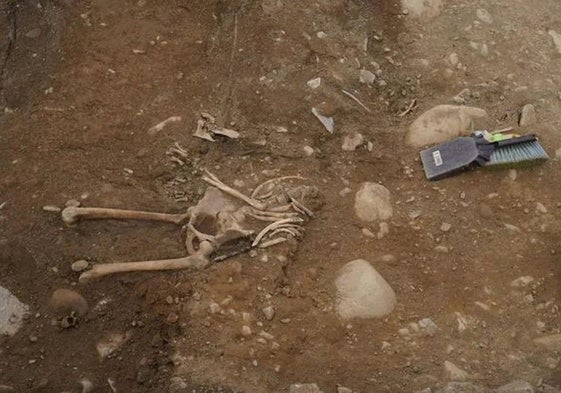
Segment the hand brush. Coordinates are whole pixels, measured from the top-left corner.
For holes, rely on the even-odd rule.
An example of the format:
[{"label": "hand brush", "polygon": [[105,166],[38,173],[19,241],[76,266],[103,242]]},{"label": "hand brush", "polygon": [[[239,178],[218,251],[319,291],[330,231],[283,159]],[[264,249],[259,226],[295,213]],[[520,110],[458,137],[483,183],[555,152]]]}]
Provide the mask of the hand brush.
[{"label": "hand brush", "polygon": [[532,166],[544,162],[550,158],[547,153],[538,141],[536,135],[526,135],[524,136],[517,136],[492,142],[495,148],[487,162],[481,166],[492,169],[500,169]]}]

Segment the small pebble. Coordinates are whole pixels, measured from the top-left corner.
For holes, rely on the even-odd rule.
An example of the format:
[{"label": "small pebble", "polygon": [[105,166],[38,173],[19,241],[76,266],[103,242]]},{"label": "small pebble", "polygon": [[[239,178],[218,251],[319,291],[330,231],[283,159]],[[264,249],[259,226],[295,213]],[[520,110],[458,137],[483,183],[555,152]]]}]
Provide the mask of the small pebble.
[{"label": "small pebble", "polygon": [[67,201],[66,200],[65,207],[80,207],[81,205],[80,201],[72,199]]},{"label": "small pebble", "polygon": [[78,260],[74,262],[73,262],[71,266],[72,271],[76,272],[80,272],[86,270],[89,266],[89,265],[88,261],[84,260]]},{"label": "small pebble", "polygon": [[245,325],[243,327],[242,325],[241,334],[244,336],[250,336],[252,333],[251,328],[249,326]]},{"label": "small pebble", "polygon": [[170,312],[167,317],[166,320],[166,321],[168,324],[172,324],[176,323],[179,319],[179,316],[174,312]]},{"label": "small pebble", "polygon": [[262,311],[265,316],[265,318],[269,321],[273,320],[275,314],[275,310],[273,306],[270,306],[263,308]]},{"label": "small pebble", "polygon": [[442,232],[446,232],[450,231],[450,230],[452,226],[451,224],[447,223],[442,223],[441,227],[440,228]]}]

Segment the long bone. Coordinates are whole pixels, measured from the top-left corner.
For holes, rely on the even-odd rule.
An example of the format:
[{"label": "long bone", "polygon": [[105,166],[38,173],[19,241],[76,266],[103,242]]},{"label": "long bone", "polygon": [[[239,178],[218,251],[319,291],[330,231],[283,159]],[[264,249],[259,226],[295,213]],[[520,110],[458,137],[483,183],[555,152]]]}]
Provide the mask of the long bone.
[{"label": "long bone", "polygon": [[210,263],[209,257],[215,249],[214,245],[207,241],[203,241],[200,245],[197,253],[186,257],[172,259],[136,262],[112,263],[94,265],[91,270],[85,272],[80,275],[79,281],[84,283],[97,278],[111,274],[128,272],[151,271],[173,270],[192,269],[199,270],[207,267]]},{"label": "long bone", "polygon": [[67,224],[73,224],[77,222],[81,219],[125,219],[144,220],[166,222],[181,225],[189,218],[189,213],[181,214],[169,214],[152,212],[129,210],[102,208],[74,207],[66,207],[62,213],[62,219]]}]

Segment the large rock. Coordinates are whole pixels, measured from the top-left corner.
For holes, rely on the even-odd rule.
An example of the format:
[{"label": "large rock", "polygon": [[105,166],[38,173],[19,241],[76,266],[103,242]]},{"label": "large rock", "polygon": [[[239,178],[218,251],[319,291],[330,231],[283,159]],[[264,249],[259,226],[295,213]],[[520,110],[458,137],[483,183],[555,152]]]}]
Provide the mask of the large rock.
[{"label": "large rock", "polygon": [[561,351],[561,334],[554,334],[552,335],[544,336],[536,338],[533,340],[535,344],[551,351]]},{"label": "large rock", "polygon": [[54,313],[59,317],[70,315],[72,313],[79,317],[84,316],[88,310],[88,302],[78,292],[71,290],[62,288],[54,291],[49,301],[49,306]]},{"label": "large rock", "polygon": [[358,218],[367,222],[378,221],[385,221],[392,217],[393,213],[393,209],[391,203],[391,196],[389,190],[385,187],[376,183],[366,182],[361,185],[361,187],[355,196],[355,212]]},{"label": "large rock", "polygon": [[337,290],[337,302],[336,307],[338,315],[343,319],[360,318],[377,318],[382,317],[392,312],[396,304],[396,296],[394,291],[386,281],[371,265],[368,261],[360,259],[348,263],[342,268],[335,283]]},{"label": "large rock", "polygon": [[442,7],[442,0],[402,0],[402,6],[413,16],[419,18],[431,18],[435,17],[439,15]]},{"label": "large rock", "polygon": [[28,313],[28,306],[21,302],[7,289],[0,286],[0,335],[13,335],[18,331],[22,324],[24,316]]},{"label": "large rock", "polygon": [[441,143],[452,139],[461,135],[467,134],[476,129],[484,129],[484,123],[488,116],[485,110],[473,107],[448,105],[439,105],[427,111],[417,118],[410,127],[406,137],[406,144],[413,147],[421,147]]}]

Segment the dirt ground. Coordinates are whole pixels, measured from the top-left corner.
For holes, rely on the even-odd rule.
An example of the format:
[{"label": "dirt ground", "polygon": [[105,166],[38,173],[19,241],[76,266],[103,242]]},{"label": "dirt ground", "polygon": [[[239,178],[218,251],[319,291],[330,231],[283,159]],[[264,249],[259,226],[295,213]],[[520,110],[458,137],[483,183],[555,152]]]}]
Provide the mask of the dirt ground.
[{"label": "dirt ground", "polygon": [[[292,383],[316,383],[327,393],[342,385],[356,392],[413,392],[447,383],[443,363],[449,360],[467,372],[475,383],[493,388],[515,379],[561,386],[560,352],[534,344],[535,337],[560,333],[561,171],[555,152],[561,145],[561,56],[547,31],[561,31],[561,4],[556,0],[446,0],[438,16],[417,18],[396,0],[237,0],[111,1],[5,1],[0,18],[0,187],[0,254],[0,282],[33,310],[15,337],[0,337],[0,383],[21,392],[83,392],[79,380],[90,379],[96,392],[119,392],[287,392]],[[280,247],[234,257],[200,272],[166,272],[123,274],[81,285],[70,263],[81,258],[96,263],[179,257],[185,254],[180,230],[170,225],[138,222],[94,221],[70,227],[43,206],[64,207],[66,200],[77,199],[84,205],[183,213],[203,195],[202,168],[209,168],[221,178],[247,192],[272,176],[303,175],[319,187],[322,204],[295,251]],[[542,166],[512,171],[474,171],[436,183],[426,181],[417,150],[403,145],[405,132],[416,117],[437,104],[454,104],[454,96],[469,87],[464,103],[489,111],[489,129],[517,127],[521,106],[530,103],[536,106],[538,123],[520,132],[535,132],[552,158]],[[368,259],[397,292],[398,307],[385,319],[339,321],[334,311],[336,273],[345,263],[358,258]],[[363,223],[353,214],[354,193],[364,181],[380,182],[390,190],[395,213],[382,240],[365,236],[364,227],[377,234],[379,227]],[[87,299],[90,309],[75,328],[60,329],[46,303],[56,288],[73,288]],[[240,140],[220,138],[214,143],[192,137],[202,110],[216,116],[218,123],[241,132]],[[110,333],[127,334],[128,340],[113,354],[101,361],[95,343]],[[428,317],[439,327],[433,336],[399,330]],[[344,135],[361,132],[366,142],[354,152],[341,150]],[[165,151],[176,142],[190,153],[183,166],[172,161]],[[335,132],[330,135],[310,111],[313,106],[335,119]],[[245,312],[254,332],[267,331],[273,338],[265,340],[240,334]],[[182,117],[153,136],[147,130],[171,116]],[[373,85],[359,83],[359,69],[367,69],[378,75]],[[535,278],[527,287],[516,289],[509,284],[521,275]],[[260,310],[273,304],[276,316],[268,321]],[[312,90],[306,82],[321,76],[321,86]],[[369,111],[342,93],[343,89],[355,95]],[[209,304],[220,303],[221,312],[210,313]],[[480,8],[487,10],[493,20],[481,19]],[[460,65],[451,65],[451,53],[458,55]],[[174,376],[186,382],[180,391]],[[417,105],[400,117],[414,99]]]}]

